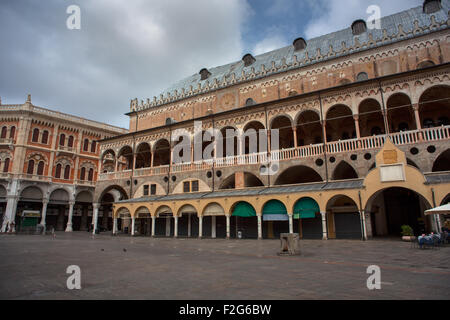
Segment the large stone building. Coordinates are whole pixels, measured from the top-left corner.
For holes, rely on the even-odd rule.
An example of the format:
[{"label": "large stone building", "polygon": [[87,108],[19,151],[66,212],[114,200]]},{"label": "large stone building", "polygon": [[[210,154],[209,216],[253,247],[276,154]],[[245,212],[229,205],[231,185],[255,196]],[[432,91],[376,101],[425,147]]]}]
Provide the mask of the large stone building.
[{"label": "large stone building", "polygon": [[[439,228],[440,220],[424,216],[423,210],[450,200],[450,178],[450,64],[449,1],[427,0],[420,6],[381,19],[381,29],[370,29],[363,20],[358,20],[345,29],[310,40],[296,39],[290,46],[257,56],[246,54],[240,61],[214,68],[207,68],[177,83],[160,96],[144,101],[132,100],[130,108],[130,133],[100,141],[102,166],[93,200],[98,204],[114,202],[113,232],[162,236],[245,237],[272,238],[283,232],[299,232],[303,238],[369,238],[375,236],[398,236],[402,224],[411,225],[416,233]],[[249,147],[250,138],[244,135],[234,136],[233,131],[247,133],[250,129],[268,131],[267,143],[260,141],[258,151]],[[193,156],[196,145],[211,153],[209,158]],[[279,146],[271,144],[276,128],[279,134]],[[179,153],[179,144],[194,146]],[[235,156],[225,156],[219,150],[223,144],[226,155],[235,151]],[[211,139],[210,129],[223,133]],[[234,148],[224,141],[235,141]],[[184,136],[177,136],[182,128]],[[183,161],[175,161],[182,155]]]},{"label": "large stone building", "polygon": [[129,132],[123,129],[32,105],[30,94],[25,104],[12,105],[0,103],[0,202],[1,232],[23,231],[28,228],[34,229],[37,223],[60,230],[86,230],[91,223],[93,211],[92,204],[96,180],[98,175],[100,149],[97,140]]},{"label": "large stone building", "polygon": [[[449,18],[450,0],[425,0],[423,5],[381,19],[381,29],[372,29],[362,20],[355,21],[346,29],[309,40],[298,38],[290,46],[257,56],[246,54],[240,61],[214,68],[207,68],[175,84],[157,98],[130,102],[130,131],[122,134],[100,134],[98,175],[93,198],[93,223],[96,229],[101,225],[113,231],[135,235],[164,236],[273,238],[284,232],[298,232],[304,238],[370,238],[376,236],[398,236],[402,224],[411,225],[416,232],[438,230],[441,220],[424,216],[425,209],[450,201],[450,47]],[[47,156],[54,171],[57,150]],[[16,191],[8,200],[8,205],[20,196]],[[72,167],[79,172],[81,159]],[[99,207],[106,217],[99,221]],[[22,159],[22,174],[28,171]],[[79,132],[78,140],[84,139],[84,133]],[[107,219],[111,210],[113,219]]]}]

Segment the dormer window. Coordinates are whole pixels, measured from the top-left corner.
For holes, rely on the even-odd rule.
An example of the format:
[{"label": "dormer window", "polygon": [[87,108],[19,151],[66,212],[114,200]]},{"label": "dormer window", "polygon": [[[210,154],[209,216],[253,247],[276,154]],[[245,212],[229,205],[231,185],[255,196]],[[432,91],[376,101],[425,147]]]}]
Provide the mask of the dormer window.
[{"label": "dormer window", "polygon": [[199,73],[201,76],[201,80],[205,80],[208,79],[211,74],[206,68],[203,68]]},{"label": "dormer window", "polygon": [[307,45],[305,40],[302,38],[298,38],[293,42],[294,50],[296,51],[300,51],[305,49]]},{"label": "dormer window", "polygon": [[435,13],[436,12],[440,10],[441,10],[442,6],[441,5],[441,0],[425,0],[423,6],[423,12],[427,14]]},{"label": "dormer window", "polygon": [[365,21],[363,20],[355,20],[357,21],[353,22],[352,27],[351,25],[353,35],[359,35],[367,31],[367,26]]},{"label": "dormer window", "polygon": [[172,118],[166,118],[166,122],[165,120],[166,125],[170,125],[175,123],[176,121]]},{"label": "dormer window", "polygon": [[243,63],[244,61],[244,66],[247,67],[253,64],[256,60],[251,54],[246,54],[242,59]]}]

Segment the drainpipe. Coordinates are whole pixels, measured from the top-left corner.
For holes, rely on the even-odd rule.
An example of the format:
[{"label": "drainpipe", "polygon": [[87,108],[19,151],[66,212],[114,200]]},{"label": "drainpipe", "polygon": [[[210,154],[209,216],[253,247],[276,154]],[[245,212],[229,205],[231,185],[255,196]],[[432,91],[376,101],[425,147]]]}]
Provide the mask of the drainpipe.
[{"label": "drainpipe", "polygon": [[[266,143],[266,153],[268,157],[268,169],[267,167],[268,172],[266,173],[268,173],[267,178],[268,176],[268,186],[270,189],[271,184],[270,175],[270,171],[269,173],[271,163],[270,158],[271,157],[269,151],[269,140],[267,136]],[[266,133],[269,134],[270,134],[270,130],[268,127],[268,120],[267,109],[267,105],[264,106],[265,114],[265,121]]]},{"label": "drainpipe", "polygon": [[359,203],[359,207],[361,226],[362,235],[362,239],[360,240],[365,241],[366,239],[366,231],[365,218],[365,214],[363,209],[362,206],[361,192],[359,191],[358,190]]}]

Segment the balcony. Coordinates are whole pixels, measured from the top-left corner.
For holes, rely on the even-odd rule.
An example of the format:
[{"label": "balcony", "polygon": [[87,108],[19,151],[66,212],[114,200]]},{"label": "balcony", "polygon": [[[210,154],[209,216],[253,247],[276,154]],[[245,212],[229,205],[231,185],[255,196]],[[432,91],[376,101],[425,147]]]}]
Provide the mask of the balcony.
[{"label": "balcony", "polygon": [[46,182],[50,182],[52,181],[52,177],[40,175],[26,174],[20,174],[16,175],[18,179],[28,180]]},{"label": "balcony", "polygon": [[81,180],[76,180],[75,183],[77,185],[84,186],[95,187],[95,181]]},{"label": "balcony", "polygon": [[[369,150],[378,149],[382,148],[388,136],[394,144],[398,146],[425,143],[448,140],[450,139],[450,126],[438,127],[387,134],[332,142],[325,144],[318,144],[274,151],[267,153],[266,152],[234,156],[217,159],[191,163],[175,164],[171,166],[164,166],[140,169],[134,169],[133,177],[139,177],[184,172],[209,170],[214,165],[215,168],[221,168],[246,165],[256,165],[265,164],[271,161],[282,161],[322,156],[325,152],[329,155],[336,154]],[[127,179],[131,178],[132,170],[128,170],[120,172],[115,172],[100,174],[99,180],[112,180]]]},{"label": "balcony", "polygon": [[14,139],[12,138],[1,138],[0,141],[0,145],[3,146],[10,146],[14,145]]},{"label": "balcony", "polygon": [[76,149],[75,147],[71,147],[67,146],[58,145],[57,149],[58,151],[58,155],[60,154],[64,154],[75,155],[76,153]]}]

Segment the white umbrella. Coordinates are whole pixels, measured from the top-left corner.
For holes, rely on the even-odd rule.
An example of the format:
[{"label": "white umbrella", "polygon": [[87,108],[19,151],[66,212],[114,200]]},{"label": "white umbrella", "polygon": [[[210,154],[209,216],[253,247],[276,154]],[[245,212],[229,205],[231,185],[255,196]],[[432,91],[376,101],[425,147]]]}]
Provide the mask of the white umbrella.
[{"label": "white umbrella", "polygon": [[449,203],[442,206],[427,210],[425,212],[426,215],[439,214],[450,214],[450,203]]}]

